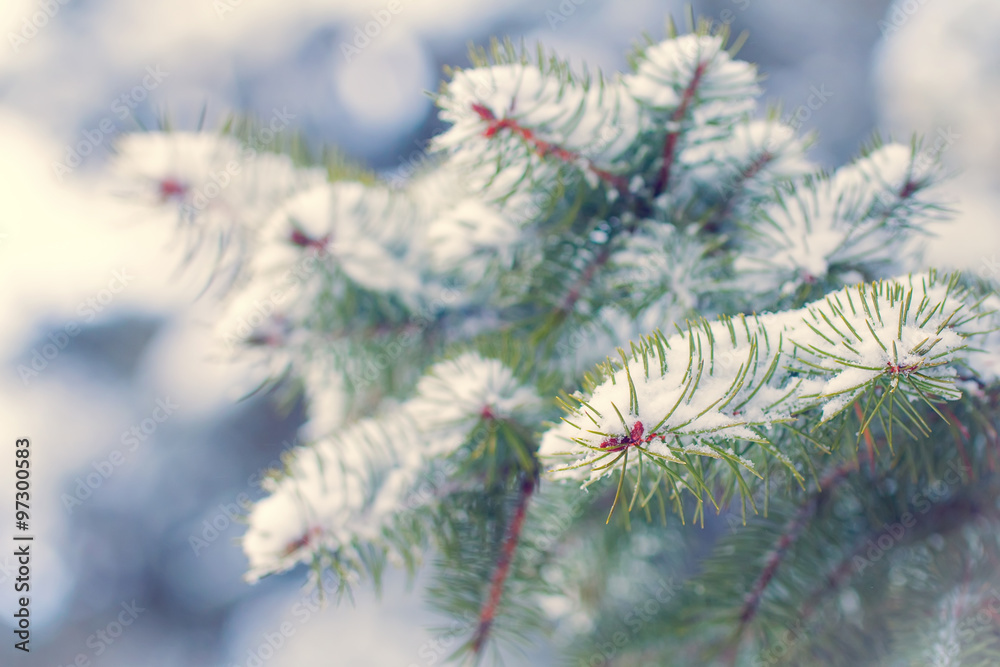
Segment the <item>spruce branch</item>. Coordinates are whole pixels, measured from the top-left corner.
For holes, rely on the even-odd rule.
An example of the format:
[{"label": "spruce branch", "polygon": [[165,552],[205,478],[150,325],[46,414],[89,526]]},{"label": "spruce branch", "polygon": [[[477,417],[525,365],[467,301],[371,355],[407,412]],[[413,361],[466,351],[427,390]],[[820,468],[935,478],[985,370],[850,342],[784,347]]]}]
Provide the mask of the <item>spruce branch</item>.
[{"label": "spruce branch", "polygon": [[[873,141],[854,162],[827,174],[805,156],[809,143],[770,112],[757,118],[758,70],[726,48],[729,33],[690,19],[692,33],[641,45],[624,74],[593,76],[543,52],[496,41],[472,54],[472,67],[450,71],[435,100],[446,129],[432,141],[425,166],[389,182],[326,151],[311,152],[295,137],[255,146],[250,125],[231,122],[222,134],[163,132],[123,137],[114,167],[121,184],[148,213],[180,228],[185,263],[206,257],[213,281],[230,286],[218,327],[226,358],[246,364],[247,383],[287,401],[302,394],[308,415],[300,439],[251,512],[243,542],[251,580],[304,564],[334,573],[341,593],[360,580],[378,581],[389,563],[413,573],[431,555],[436,575],[426,590],[431,606],[462,622],[472,636],[450,659],[490,660],[541,628],[552,627],[567,645],[618,618],[630,627],[616,660],[624,664],[698,663],[706,655],[737,659],[744,648],[775,646],[791,623],[810,618],[836,591],[842,600],[830,618],[863,612],[868,622],[796,635],[788,656],[853,664],[882,650],[904,660],[958,650],[968,664],[996,664],[1000,642],[964,640],[960,624],[981,607],[981,591],[1000,557],[988,536],[995,525],[1000,308],[994,285],[922,269],[913,250],[926,224],[948,213],[934,186],[943,172],[918,146]],[[899,552],[928,550],[926,577],[911,575],[894,552],[870,575],[854,565],[864,540],[879,538],[879,518],[898,517],[924,482],[956,469],[965,473],[899,543]],[[632,627],[629,614],[650,600],[626,585],[665,572],[691,579]],[[712,529],[706,510],[737,507],[747,527],[728,536],[691,531],[668,521],[668,509]],[[206,174],[219,173],[233,156],[244,159],[242,175],[208,199]],[[960,526],[965,542],[938,549],[933,533]],[[944,627],[932,640],[913,636],[933,621]],[[542,467],[559,484],[539,487]],[[718,542],[707,559],[706,534]],[[860,475],[866,455],[873,475]]]},{"label": "spruce branch", "polygon": [[820,479],[820,490],[809,496],[786,526],[774,548],[766,558],[764,568],[758,576],[739,613],[738,624],[730,641],[730,645],[726,652],[726,658],[731,664],[735,664],[738,650],[747,629],[751,624],[764,596],[765,590],[773,578],[788,552],[806,529],[807,525],[818,509],[833,493],[842,481],[858,470],[858,462],[855,460],[846,462],[832,468]]},{"label": "spruce branch", "polygon": [[549,156],[568,164],[582,163],[594,175],[616,189],[623,195],[628,196],[627,184],[622,176],[613,174],[608,171],[597,166],[594,161],[577,152],[562,147],[554,143],[540,139],[532,129],[523,126],[517,120],[507,117],[497,118],[492,110],[478,103],[473,103],[470,108],[484,121],[486,127],[483,131],[483,137],[488,139],[494,137],[498,132],[506,130],[523,139],[541,159]]},{"label": "spruce branch", "polygon": [[913,237],[920,234],[928,222],[940,218],[946,210],[930,187],[939,177],[937,166],[925,164],[913,146],[887,144],[879,146],[849,165],[828,176],[810,175],[779,188],[778,199],[753,208],[750,222],[742,225],[747,243],[736,260],[737,270],[763,290],[780,290],[786,295],[804,286],[806,295],[818,287],[837,288],[861,276],[867,280],[895,273],[911,259]]},{"label": "spruce branch", "polygon": [[595,280],[599,271],[612,257],[614,244],[617,238],[624,235],[633,233],[637,227],[637,218],[630,216],[629,222],[623,223],[620,219],[616,218],[599,250],[586,264],[576,280],[566,293],[557,310],[557,316],[564,317],[572,313],[577,303],[587,289]]},{"label": "spruce branch", "polygon": [[487,597],[480,611],[472,642],[473,654],[480,655],[489,637],[508,575],[518,547],[527,513],[528,506],[537,483],[532,475],[525,475],[521,483],[516,508],[510,523],[493,576]]},{"label": "spruce branch", "polygon": [[896,407],[922,431],[928,427],[910,408],[911,400],[955,400],[962,395],[954,388],[954,366],[961,362],[966,339],[989,314],[977,309],[974,294],[958,286],[956,278],[931,274],[845,289],[802,309],[733,320],[687,322],[687,330],[668,338],[658,332],[631,345],[631,355],[620,349],[618,361],[607,360],[585,384],[586,393],[573,396],[577,406],[568,408],[564,421],[543,437],[541,452],[557,477],[595,480],[613,474],[620,458],[608,442],[625,442],[639,426],[643,439],[628,443],[636,466],[643,457],[662,467],[684,462],[683,455],[699,455],[723,459],[756,475],[754,462],[724,449],[726,443],[741,440],[760,444],[763,451],[790,466],[787,458],[761,431],[821,409],[821,423],[833,419],[865,392],[882,394],[863,422],[862,433],[873,416]]},{"label": "spruce branch", "polygon": [[[984,517],[993,519],[997,518],[997,511],[977,497],[974,488],[971,493],[961,493],[956,496],[935,504],[921,520],[919,531],[906,534],[899,544],[904,545],[917,542],[931,535],[941,532],[947,533],[961,529],[970,520]],[[853,575],[857,574],[858,563],[870,565],[863,557],[866,551],[870,551],[872,542],[885,533],[884,529],[880,529],[858,536],[853,546],[827,573],[822,584],[809,593],[804,599],[799,615],[804,621],[809,620],[829,594],[837,590]]]},{"label": "spruce branch", "polygon": [[747,166],[740,171],[732,186],[732,190],[726,193],[721,203],[717,206],[715,211],[704,224],[704,231],[708,233],[717,233],[722,222],[726,220],[732,215],[744,186],[762,171],[776,158],[769,150],[764,150]]},{"label": "spruce branch", "polygon": [[679,129],[668,132],[665,140],[661,159],[662,163],[653,186],[653,195],[654,199],[665,191],[669,183],[670,175],[676,153],[678,141],[681,135],[680,125],[684,120],[693,101],[706,70],[708,66],[708,62],[699,62],[694,70],[693,76],[682,94],[680,103],[669,119],[671,124]]}]

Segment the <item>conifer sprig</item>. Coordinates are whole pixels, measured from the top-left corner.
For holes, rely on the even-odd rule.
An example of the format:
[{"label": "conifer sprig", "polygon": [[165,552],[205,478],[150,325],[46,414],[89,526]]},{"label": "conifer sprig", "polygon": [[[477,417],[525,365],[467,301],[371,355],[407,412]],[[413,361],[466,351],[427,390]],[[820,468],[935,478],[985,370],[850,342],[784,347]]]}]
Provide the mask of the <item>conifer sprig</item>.
[{"label": "conifer sprig", "polygon": [[[124,137],[115,160],[116,189],[181,230],[185,263],[208,254],[212,278],[229,287],[217,327],[224,358],[246,365],[245,389],[274,390],[288,403],[302,394],[308,414],[301,438],[250,513],[244,543],[251,581],[302,564],[335,573],[341,593],[395,564],[413,573],[429,559],[436,575],[426,591],[434,607],[461,621],[465,638],[452,658],[481,661],[550,627],[572,655],[619,617],[630,626],[622,664],[765,659],[792,620],[824,619],[787,651],[794,661],[843,656],[843,664],[860,664],[855,627],[833,624],[852,603],[874,620],[864,639],[882,647],[909,636],[905,658],[948,653],[994,665],[1000,655],[996,642],[964,638],[960,626],[982,603],[983,565],[994,512],[1000,405],[1000,302],[993,285],[929,271],[918,260],[925,224],[946,214],[938,184],[943,172],[919,147],[875,140],[852,163],[826,174],[807,157],[810,140],[757,107],[761,90],[756,67],[735,57],[742,40],[690,18],[690,33],[646,42],[631,55],[629,73],[593,75],[543,51],[498,41],[473,52],[471,67],[450,71],[436,98],[446,129],[431,142],[432,160],[410,177],[386,179],[293,137],[253,145],[253,123],[234,121],[220,134],[165,131]],[[898,539],[900,553],[924,553],[939,582],[934,592],[893,558],[860,567],[867,540],[882,541],[880,521],[902,522],[913,498],[926,500],[927,524]],[[659,588],[657,607],[633,627],[627,607],[645,602],[620,583],[666,572],[692,583]],[[724,511],[734,532],[716,538],[713,555],[702,532],[678,528],[667,512],[708,527]],[[975,547],[939,549],[933,534],[960,525]],[[898,613],[906,608],[934,608],[942,632],[913,639],[926,620]],[[243,160],[224,188],[215,177],[232,160]],[[924,486],[948,479],[948,491],[930,498]]]}]

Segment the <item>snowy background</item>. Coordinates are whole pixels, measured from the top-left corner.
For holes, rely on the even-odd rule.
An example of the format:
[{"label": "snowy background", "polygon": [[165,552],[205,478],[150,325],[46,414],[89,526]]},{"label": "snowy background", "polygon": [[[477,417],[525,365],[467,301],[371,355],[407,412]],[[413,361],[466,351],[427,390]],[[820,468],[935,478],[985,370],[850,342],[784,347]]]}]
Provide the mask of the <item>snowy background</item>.
[{"label": "snowy background", "polygon": [[[300,569],[251,587],[241,581],[247,563],[235,541],[243,528],[231,518],[243,498],[260,498],[259,477],[293,443],[302,410],[279,413],[265,396],[236,404],[233,389],[240,370],[210,359],[214,303],[198,296],[201,278],[178,270],[181,257],[170,229],[147,224],[107,188],[102,171],[115,135],[167,117],[175,128],[194,129],[204,107],[206,128],[215,128],[230,111],[249,112],[266,121],[278,114],[314,142],[332,144],[389,175],[420,161],[426,139],[440,129],[425,91],[436,89],[443,64],[466,65],[466,44],[497,34],[544,44],[579,63],[609,71],[624,69],[628,46],[644,31],[660,39],[668,13],[681,18],[683,3],[670,1],[528,0],[493,1],[400,0],[401,11],[357,52],[345,48],[386,1],[296,0],[281,3],[241,0],[4,0],[0,8],[0,296],[0,421],[8,448],[18,436],[33,439],[33,653],[12,664],[144,667],[238,665],[298,666],[403,667],[438,665],[446,650],[430,643],[420,624],[433,621],[401,579],[391,579],[381,604],[365,592],[351,605],[320,611],[301,589],[306,576]],[[904,139],[919,131],[956,173],[952,186],[960,219],[931,245],[928,263],[1000,275],[1000,228],[994,214],[1000,202],[1000,47],[1000,6],[990,0],[842,0],[714,0],[694,3],[696,13],[752,32],[739,57],[760,63],[768,98],[820,135],[812,156],[829,167],[848,161],[875,130]],[[10,623],[13,557],[0,555],[3,623]],[[0,480],[2,498],[12,498],[12,452]],[[2,522],[0,544],[10,544],[10,527]],[[544,651],[523,664],[550,664]],[[0,661],[7,664],[13,647],[5,640]]]}]

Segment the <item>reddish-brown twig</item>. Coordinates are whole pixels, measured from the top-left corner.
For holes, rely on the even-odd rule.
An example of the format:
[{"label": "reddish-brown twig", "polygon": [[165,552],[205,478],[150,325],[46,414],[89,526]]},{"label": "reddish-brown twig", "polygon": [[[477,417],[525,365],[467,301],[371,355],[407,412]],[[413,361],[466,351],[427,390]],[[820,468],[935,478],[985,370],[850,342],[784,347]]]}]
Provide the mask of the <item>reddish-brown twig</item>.
[{"label": "reddish-brown twig", "polygon": [[747,627],[757,613],[765,591],[768,585],[773,579],[790,548],[802,534],[819,505],[850,474],[858,469],[858,461],[849,461],[833,468],[820,479],[820,491],[813,493],[789,521],[773,549],[766,559],[764,568],[758,577],[746,598],[739,617],[739,624],[726,655],[731,661],[735,661],[738,648]]},{"label": "reddish-brown twig", "polygon": [[497,118],[492,110],[481,104],[474,103],[471,108],[486,124],[486,128],[483,132],[483,136],[487,138],[493,138],[502,130],[507,130],[511,133],[522,138],[540,157],[552,156],[563,162],[570,163],[581,163],[592,173],[617,189],[623,194],[627,193],[627,183],[624,178],[599,167],[590,159],[577,152],[569,150],[556,144],[542,139],[535,134],[534,130],[520,125],[514,118]]},{"label": "reddish-brown twig", "polygon": [[[669,183],[670,174],[675,157],[677,145],[682,131],[678,128],[668,133],[664,143],[662,162],[653,190],[654,198],[663,193]],[[709,63],[703,61],[697,65],[691,80],[682,95],[680,103],[671,116],[671,124],[678,124],[683,121],[689,108],[694,100],[696,93]]]},{"label": "reddish-brown twig", "polygon": [[522,482],[516,508],[501,549],[500,557],[496,567],[487,599],[481,609],[477,626],[472,642],[473,653],[479,654],[484,647],[494,621],[505,583],[517,549],[525,520],[529,501],[535,490],[535,479],[529,475]]}]

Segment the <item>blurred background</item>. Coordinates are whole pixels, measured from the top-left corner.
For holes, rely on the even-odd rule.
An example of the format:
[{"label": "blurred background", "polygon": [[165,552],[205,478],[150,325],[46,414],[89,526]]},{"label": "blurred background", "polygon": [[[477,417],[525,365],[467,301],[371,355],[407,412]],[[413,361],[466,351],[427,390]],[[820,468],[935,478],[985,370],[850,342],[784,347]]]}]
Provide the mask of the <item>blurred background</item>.
[{"label": "blurred background", "polygon": [[[423,627],[435,621],[401,577],[390,576],[381,601],[363,589],[351,603],[322,610],[302,587],[307,575],[300,569],[250,587],[241,580],[246,564],[239,546],[241,504],[260,497],[259,479],[294,442],[302,409],[279,412],[267,395],[236,402],[241,368],[221,364],[209,354],[216,303],[199,295],[200,279],[184,272],[173,229],[147,223],[107,186],[103,171],[116,136],[167,118],[176,129],[195,129],[205,108],[205,128],[215,129],[230,112],[285,118],[314,145],[331,144],[391,177],[421,163],[426,140],[440,129],[427,90],[436,90],[444,65],[465,66],[468,43],[484,44],[492,34],[541,43],[572,60],[608,72],[625,69],[629,46],[644,32],[662,39],[668,14],[682,22],[684,3],[670,0],[398,0],[402,9],[366,41],[358,36],[388,3],[383,0],[146,0],[2,0],[0,14],[0,418],[6,448],[21,436],[32,439],[33,631],[30,655],[17,654],[5,639],[0,664],[108,666],[430,667],[455,647],[433,642]],[[751,33],[740,57],[760,64],[769,103],[782,102],[782,118],[819,133],[813,157],[829,168],[850,160],[875,131],[903,139],[919,132],[955,174],[950,186],[959,217],[931,243],[927,263],[1000,276],[1000,229],[996,215],[1000,177],[1000,5],[993,0],[713,0],[694,3],[694,13]],[[1,628],[12,621],[14,557],[0,554]],[[0,498],[13,498],[13,451],[0,464]],[[555,664],[546,647],[511,664]],[[10,545],[11,527],[2,521],[0,544]]]}]

